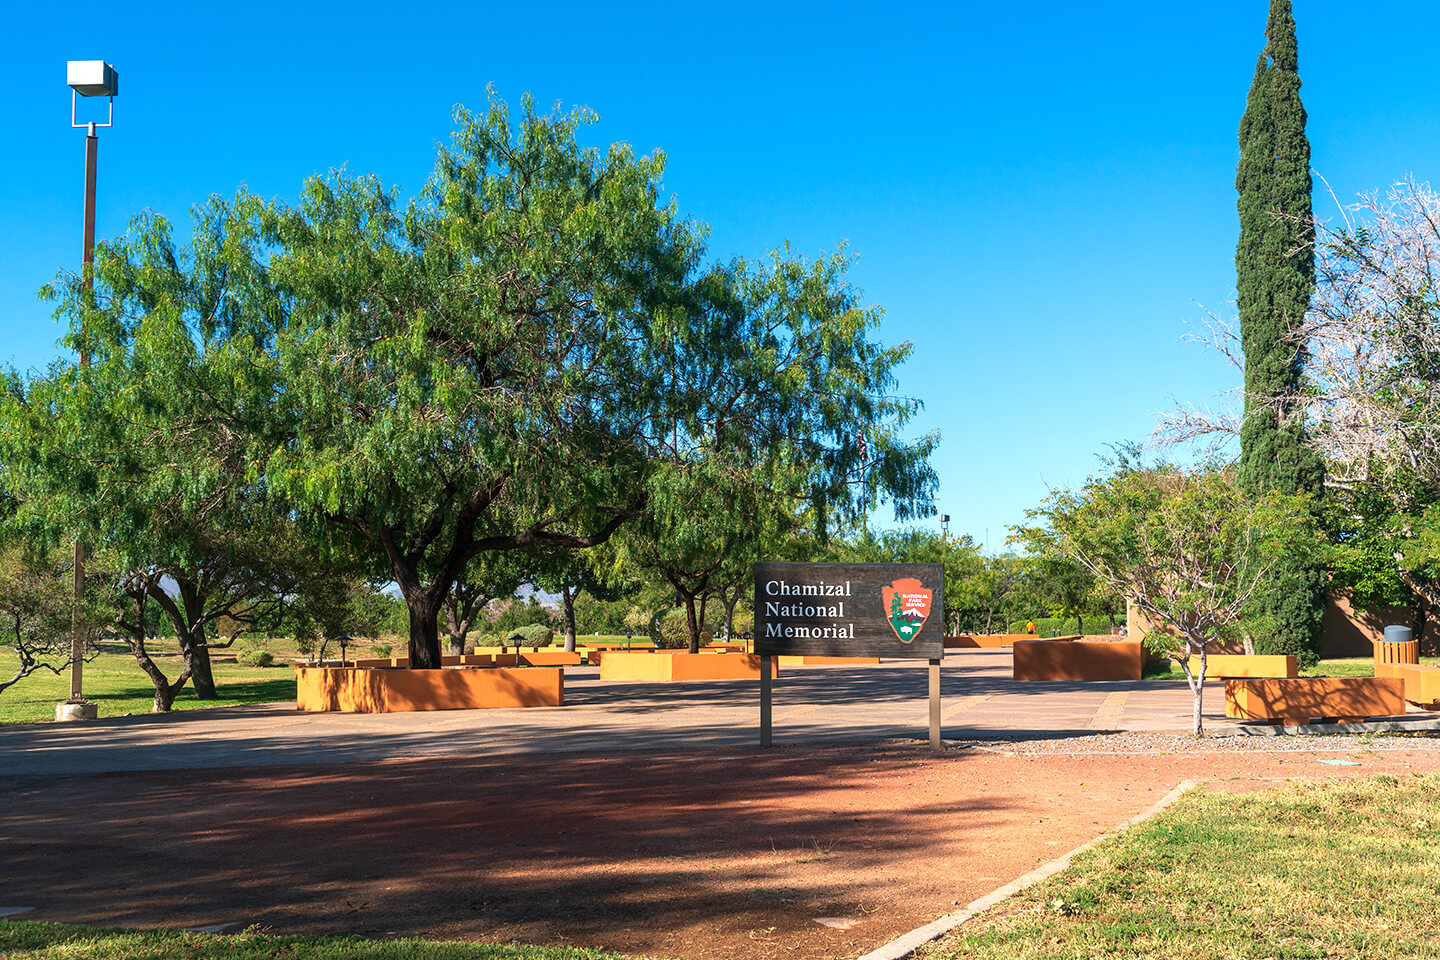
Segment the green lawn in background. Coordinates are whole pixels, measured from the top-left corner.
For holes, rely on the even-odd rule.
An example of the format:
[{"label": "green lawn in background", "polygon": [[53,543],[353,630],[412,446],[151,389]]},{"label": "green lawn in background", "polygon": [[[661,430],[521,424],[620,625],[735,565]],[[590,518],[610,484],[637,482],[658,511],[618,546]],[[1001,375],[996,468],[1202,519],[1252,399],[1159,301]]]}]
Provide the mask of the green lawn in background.
[{"label": "green lawn in background", "polygon": [[[1314,667],[1300,670],[1300,676],[1305,677],[1366,677],[1373,676],[1373,661],[1371,657],[1360,657],[1322,660]],[[1147,679],[1184,679],[1183,670],[1171,660],[1163,663],[1147,663],[1144,668],[1143,677]],[[1426,665],[1440,665],[1440,657],[1420,657],[1420,663]]]},{"label": "green lawn in background", "polygon": [[95,929],[57,924],[0,921],[0,957],[15,960],[182,960],[626,960],[621,954],[568,947],[557,948],[450,941],[428,942],[414,939],[381,941],[346,937],[269,936],[248,932],[231,935],[214,935],[167,931],[130,931]]},{"label": "green lawn in background", "polygon": [[1019,960],[1102,956],[1114,960],[1228,960],[1232,958],[1398,960],[1440,957],[1440,917],[1434,892],[1440,885],[1440,777],[1431,775],[1336,782],[1298,781],[1244,796],[1195,790],[1156,817],[1080,856],[1067,871],[1004,902],[921,954],[929,960]]},{"label": "green lawn in background", "polygon": [[[288,701],[293,703],[297,694],[292,664],[282,659],[269,668],[243,667],[234,662],[234,649],[215,652],[212,667],[220,700],[198,701],[189,683],[178,695],[172,709],[178,710]],[[152,712],[154,688],[131,654],[121,645],[107,643],[101,655],[84,665],[83,690],[86,699],[96,702],[100,718]],[[55,705],[69,697],[69,671],[57,676],[44,672],[35,673],[0,693],[0,725],[54,720]],[[182,668],[178,654],[167,651],[165,640],[155,642],[157,666],[173,681]],[[7,679],[13,670],[13,652],[0,648],[0,671]],[[294,654],[282,648],[270,647],[277,656]]]}]

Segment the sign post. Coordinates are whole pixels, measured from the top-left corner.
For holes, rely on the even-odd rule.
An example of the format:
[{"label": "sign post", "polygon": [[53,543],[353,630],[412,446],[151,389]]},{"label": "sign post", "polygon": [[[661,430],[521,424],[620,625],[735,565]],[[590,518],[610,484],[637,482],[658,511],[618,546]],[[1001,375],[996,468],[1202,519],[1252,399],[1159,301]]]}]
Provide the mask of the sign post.
[{"label": "sign post", "polygon": [[931,749],[940,751],[940,667],[944,652],[944,573],[942,564],[819,564],[758,562],[755,566],[755,651],[761,658],[761,747],[772,744],[772,685],[770,679],[770,657],[785,655],[851,656],[921,659],[929,660],[929,728]]}]

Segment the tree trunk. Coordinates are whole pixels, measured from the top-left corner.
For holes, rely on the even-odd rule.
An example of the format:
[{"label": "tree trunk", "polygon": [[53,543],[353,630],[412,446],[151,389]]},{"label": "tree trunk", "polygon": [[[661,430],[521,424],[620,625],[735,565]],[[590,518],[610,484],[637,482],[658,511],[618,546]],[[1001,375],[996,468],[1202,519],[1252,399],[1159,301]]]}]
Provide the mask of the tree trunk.
[{"label": "tree trunk", "polygon": [[572,591],[569,587],[562,584],[560,592],[562,599],[565,626],[564,627],[564,652],[574,652],[576,648],[577,632],[574,607],[574,602],[580,592],[578,587]]},{"label": "tree trunk", "polygon": [[1193,699],[1193,734],[1197,737],[1203,736],[1203,723],[1202,714],[1204,689],[1203,684],[1206,674],[1208,657],[1206,647],[1202,646],[1200,650],[1200,667],[1192,685]]},{"label": "tree trunk", "polygon": [[698,622],[694,595],[685,593],[684,598],[687,616],[687,621],[690,637],[688,652],[693,654],[699,652],[700,630]]},{"label": "tree trunk", "polygon": [[438,627],[438,604],[425,592],[405,597],[409,614],[409,641],[408,646],[409,666],[413,669],[439,669],[442,665]]},{"label": "tree trunk", "polygon": [[463,656],[464,648],[465,632],[462,628],[461,620],[457,612],[458,602],[452,597],[445,605],[449,649],[452,656]]},{"label": "tree trunk", "polygon": [[143,590],[137,593],[126,590],[133,607],[133,622],[125,623],[122,617],[117,618],[117,623],[125,632],[125,639],[140,668],[150,680],[155,691],[151,712],[160,713],[170,711],[175,697],[189,678],[189,669],[183,669],[176,681],[172,684],[154,662],[146,647],[145,613],[147,596]]},{"label": "tree trunk", "polygon": [[218,699],[209,653],[209,648],[201,626],[188,637],[181,640],[183,658],[190,668],[195,696],[200,700],[211,700]]},{"label": "tree trunk", "polygon": [[727,641],[733,639],[735,635],[734,626],[734,610],[739,600],[740,592],[737,588],[733,598],[726,595],[722,595],[722,604],[724,611],[724,618],[726,637]]}]

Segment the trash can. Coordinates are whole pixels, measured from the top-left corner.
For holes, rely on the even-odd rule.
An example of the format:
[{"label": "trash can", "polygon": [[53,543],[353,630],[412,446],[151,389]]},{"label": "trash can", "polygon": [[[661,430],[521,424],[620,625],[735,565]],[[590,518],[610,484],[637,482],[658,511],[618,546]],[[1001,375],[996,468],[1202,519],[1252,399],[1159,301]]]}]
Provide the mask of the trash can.
[{"label": "trash can", "polygon": [[1419,664],[1418,641],[1412,639],[1412,631],[1409,627],[1398,625],[1389,625],[1384,628],[1384,639],[1373,644],[1374,656],[1374,674],[1378,677],[1389,677],[1394,675],[1393,670],[1394,665]]},{"label": "trash can", "polygon": [[1407,643],[1412,641],[1412,630],[1410,627],[1398,625],[1389,625],[1384,628],[1384,642],[1389,643]]}]

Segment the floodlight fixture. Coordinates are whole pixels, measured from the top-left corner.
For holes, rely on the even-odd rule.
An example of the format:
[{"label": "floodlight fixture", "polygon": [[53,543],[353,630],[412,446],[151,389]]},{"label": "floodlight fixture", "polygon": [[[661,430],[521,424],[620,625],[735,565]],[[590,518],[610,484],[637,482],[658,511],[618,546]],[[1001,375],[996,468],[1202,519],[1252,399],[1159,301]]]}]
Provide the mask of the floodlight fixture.
[{"label": "floodlight fixture", "polygon": [[[67,83],[72,90],[72,127],[88,127],[92,130],[97,127],[107,127],[113,125],[113,100],[118,94],[118,73],[112,65],[102,60],[67,61]],[[77,96],[109,98],[109,116],[106,123],[75,123],[75,106]]]}]

